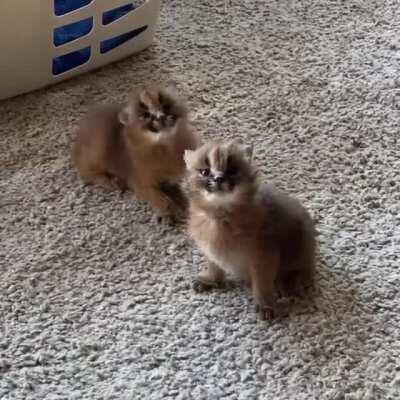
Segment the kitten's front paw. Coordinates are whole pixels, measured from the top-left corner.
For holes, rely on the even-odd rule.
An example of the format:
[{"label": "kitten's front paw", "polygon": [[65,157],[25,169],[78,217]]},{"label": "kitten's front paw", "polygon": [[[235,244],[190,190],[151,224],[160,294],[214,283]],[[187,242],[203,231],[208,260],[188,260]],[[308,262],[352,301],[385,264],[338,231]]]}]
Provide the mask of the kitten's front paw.
[{"label": "kitten's front paw", "polygon": [[121,179],[115,176],[112,176],[110,179],[111,185],[116,189],[119,191],[121,196],[128,190],[128,188],[125,182]]},{"label": "kitten's front paw", "polygon": [[157,212],[157,210],[155,210],[155,212],[153,215],[152,219],[156,224],[170,226],[175,224],[174,217],[172,214],[168,213]]},{"label": "kitten's front paw", "polygon": [[181,211],[176,209],[176,208],[170,206],[160,210],[155,210],[156,214],[155,218],[157,223],[161,224],[161,223],[169,226],[173,226],[180,225],[186,222],[186,215],[184,215]]},{"label": "kitten's front paw", "polygon": [[174,221],[175,219],[176,224],[186,224],[187,222],[188,217],[186,212],[182,211],[178,211],[173,215]]},{"label": "kitten's front paw", "polygon": [[273,307],[264,305],[263,306],[257,305],[256,306],[256,312],[258,316],[259,319],[264,321],[265,320],[273,320],[275,317],[275,311]]},{"label": "kitten's front paw", "polygon": [[174,227],[181,224],[181,222],[173,215],[156,215],[155,218],[156,223],[165,227],[168,228]]},{"label": "kitten's front paw", "polygon": [[196,278],[193,283],[193,288],[197,293],[201,293],[205,291],[208,291],[219,287],[222,285],[218,282],[197,278]]}]

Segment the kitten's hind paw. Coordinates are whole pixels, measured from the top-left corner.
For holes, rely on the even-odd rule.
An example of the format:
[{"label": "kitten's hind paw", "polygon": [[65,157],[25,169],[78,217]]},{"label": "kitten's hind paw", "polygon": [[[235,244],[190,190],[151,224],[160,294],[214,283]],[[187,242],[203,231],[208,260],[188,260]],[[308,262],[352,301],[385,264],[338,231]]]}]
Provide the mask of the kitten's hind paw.
[{"label": "kitten's hind paw", "polygon": [[264,321],[265,320],[273,320],[275,317],[275,311],[272,307],[263,305],[265,306],[256,305],[256,312],[258,316],[259,319]]},{"label": "kitten's hind paw", "polygon": [[112,188],[117,190],[119,191],[121,196],[128,190],[128,187],[124,181],[116,176],[109,173],[108,172],[105,176]]},{"label": "kitten's hind paw", "polygon": [[193,281],[193,288],[195,292],[200,293],[214,289],[221,287],[223,285],[219,282],[217,282],[209,280],[204,280],[198,278]]}]

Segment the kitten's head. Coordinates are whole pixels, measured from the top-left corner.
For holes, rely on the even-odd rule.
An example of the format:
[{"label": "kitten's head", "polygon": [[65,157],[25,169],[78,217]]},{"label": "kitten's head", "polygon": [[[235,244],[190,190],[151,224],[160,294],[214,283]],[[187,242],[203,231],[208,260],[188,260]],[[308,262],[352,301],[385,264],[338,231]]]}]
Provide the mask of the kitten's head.
[{"label": "kitten's head", "polygon": [[133,94],[129,102],[119,114],[119,119],[122,124],[128,126],[133,124],[152,135],[161,136],[175,133],[175,128],[180,119],[185,118],[187,113],[182,101],[170,90],[159,88],[143,88]]},{"label": "kitten's head", "polygon": [[220,205],[228,203],[234,203],[243,199],[243,194],[248,194],[253,192],[255,181],[255,172],[251,165],[252,148],[232,140],[231,142],[210,142],[205,144],[196,150],[186,150],[184,157],[188,172],[187,185],[192,198],[194,196],[211,204]]}]

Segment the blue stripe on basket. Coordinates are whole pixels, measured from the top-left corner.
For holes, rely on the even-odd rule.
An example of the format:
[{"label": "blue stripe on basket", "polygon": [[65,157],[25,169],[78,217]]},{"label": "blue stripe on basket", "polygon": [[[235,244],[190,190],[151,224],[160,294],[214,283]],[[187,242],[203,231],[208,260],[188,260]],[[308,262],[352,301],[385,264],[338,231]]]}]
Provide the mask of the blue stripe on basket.
[{"label": "blue stripe on basket", "polygon": [[130,40],[146,30],[148,26],[147,25],[140,28],[136,29],[115,37],[104,40],[100,42],[100,51],[102,54],[106,53]]},{"label": "blue stripe on basket", "polygon": [[93,17],[91,17],[86,19],[79,21],[66,25],[54,29],[53,41],[55,46],[59,46],[67,43],[82,37],[88,34],[92,30],[93,26]]},{"label": "blue stripe on basket", "polygon": [[58,75],[84,64],[90,59],[91,54],[91,50],[90,46],[85,48],[57,57],[53,59],[53,75]]},{"label": "blue stripe on basket", "polygon": [[102,17],[102,21],[103,25],[107,25],[117,20],[125,15],[135,9],[134,5],[132,4],[126,4],[126,5],[107,11],[103,13]]},{"label": "blue stripe on basket", "polygon": [[56,15],[56,16],[60,16],[81,8],[86,6],[92,2],[94,0],[54,0],[54,11]]}]

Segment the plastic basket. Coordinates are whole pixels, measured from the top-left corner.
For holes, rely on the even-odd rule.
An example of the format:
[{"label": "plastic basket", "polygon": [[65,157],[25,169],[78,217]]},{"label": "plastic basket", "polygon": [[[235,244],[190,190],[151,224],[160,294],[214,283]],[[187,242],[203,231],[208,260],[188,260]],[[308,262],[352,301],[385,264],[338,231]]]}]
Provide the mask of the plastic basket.
[{"label": "plastic basket", "polygon": [[152,43],[158,20],[161,0],[147,0],[136,8],[134,2],[127,0],[0,0],[0,99],[7,98],[58,82],[99,67],[145,49]]}]

